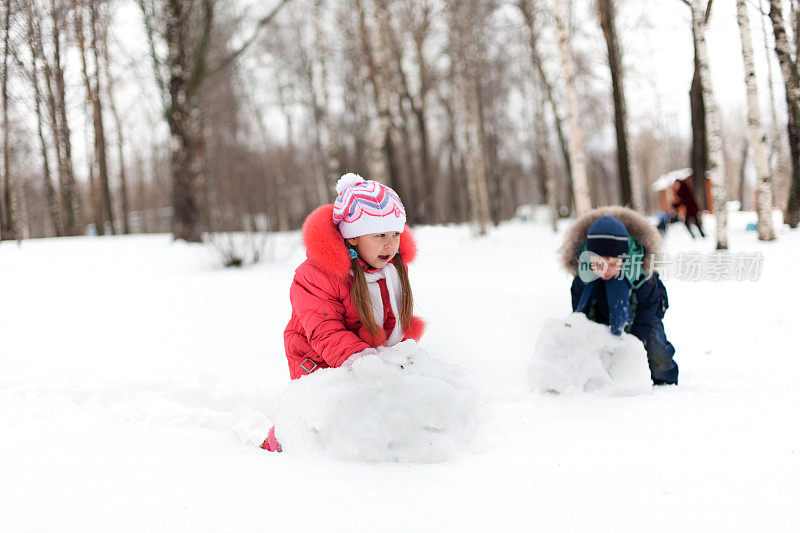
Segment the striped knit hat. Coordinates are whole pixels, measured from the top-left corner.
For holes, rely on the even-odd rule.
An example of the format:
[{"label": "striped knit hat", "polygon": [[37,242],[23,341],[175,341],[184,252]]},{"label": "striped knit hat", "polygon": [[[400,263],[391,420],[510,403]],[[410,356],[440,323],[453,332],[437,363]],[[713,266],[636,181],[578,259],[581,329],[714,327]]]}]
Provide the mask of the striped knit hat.
[{"label": "striped knit hat", "polygon": [[352,173],[348,173],[341,177],[336,185],[337,197],[334,203],[333,220],[344,238],[351,238],[376,233],[403,232],[406,220],[405,209],[399,197],[393,189],[371,180],[365,180],[360,176]]},{"label": "striped knit hat", "polygon": [[628,233],[626,228],[622,222],[615,218],[610,216],[604,216],[597,219],[588,229],[586,243],[586,249],[590,252],[606,257],[618,257],[628,253]]}]

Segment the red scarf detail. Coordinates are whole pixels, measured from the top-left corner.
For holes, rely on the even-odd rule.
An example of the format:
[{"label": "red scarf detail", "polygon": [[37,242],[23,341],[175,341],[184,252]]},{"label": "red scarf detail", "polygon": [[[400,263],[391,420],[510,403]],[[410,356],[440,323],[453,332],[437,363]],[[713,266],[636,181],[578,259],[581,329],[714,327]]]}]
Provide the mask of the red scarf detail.
[{"label": "red scarf detail", "polygon": [[358,261],[365,273],[374,273],[381,269],[372,267],[369,263],[365,262],[359,255],[358,260]]},{"label": "red scarf detail", "polygon": [[387,279],[379,279],[378,281],[383,307],[383,328],[386,333],[387,337],[390,336],[394,329],[396,323],[396,319],[391,308],[391,302],[386,280]]}]

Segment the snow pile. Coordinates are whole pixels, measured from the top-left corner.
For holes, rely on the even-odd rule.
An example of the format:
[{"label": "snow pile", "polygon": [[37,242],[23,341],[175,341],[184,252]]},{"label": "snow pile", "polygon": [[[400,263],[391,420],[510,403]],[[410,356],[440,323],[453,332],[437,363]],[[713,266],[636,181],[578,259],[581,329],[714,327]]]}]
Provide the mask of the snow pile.
[{"label": "snow pile", "polygon": [[596,392],[613,396],[625,396],[648,393],[651,389],[651,381],[646,352],[643,345],[635,336],[623,333],[620,337],[613,335],[608,326],[593,322],[581,313],[573,313],[564,320],[547,320],[537,342],[534,354],[528,365],[528,381],[532,388],[541,391],[564,393]]},{"label": "snow pile", "polygon": [[402,462],[435,462],[449,458],[470,440],[478,420],[478,403],[475,392],[458,368],[434,360],[410,339],[390,348],[380,348],[378,356],[367,356],[355,361],[351,368],[324,369],[290,383],[280,398],[276,419],[276,436],[284,452],[320,453],[336,458],[373,462],[393,461]]}]

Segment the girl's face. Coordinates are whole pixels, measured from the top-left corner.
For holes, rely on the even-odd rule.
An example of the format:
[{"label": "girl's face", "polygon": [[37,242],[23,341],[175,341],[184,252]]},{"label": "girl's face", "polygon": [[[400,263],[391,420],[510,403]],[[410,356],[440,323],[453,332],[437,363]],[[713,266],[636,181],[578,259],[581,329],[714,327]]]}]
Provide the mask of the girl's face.
[{"label": "girl's face", "polygon": [[608,280],[618,276],[621,270],[623,262],[623,258],[619,257],[608,257],[596,255],[593,255],[591,262],[591,267],[594,273],[604,280]]},{"label": "girl's face", "polygon": [[347,239],[351,246],[355,247],[360,257],[372,267],[378,269],[382,268],[388,264],[393,259],[399,248],[401,232],[385,233],[369,234],[353,238]]}]

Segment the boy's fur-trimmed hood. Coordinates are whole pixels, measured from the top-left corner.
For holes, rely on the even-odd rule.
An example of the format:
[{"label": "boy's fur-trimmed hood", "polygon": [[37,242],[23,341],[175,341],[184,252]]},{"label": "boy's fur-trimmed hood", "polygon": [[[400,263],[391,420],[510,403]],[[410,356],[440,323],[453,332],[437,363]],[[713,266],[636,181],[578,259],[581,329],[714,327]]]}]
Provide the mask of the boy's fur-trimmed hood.
[{"label": "boy's fur-trimmed hood", "polygon": [[662,254],[662,241],[657,229],[643,216],[630,208],[619,206],[607,206],[594,209],[578,218],[565,234],[564,241],[559,251],[562,268],[574,275],[578,268],[579,252],[586,239],[588,230],[592,223],[603,216],[611,216],[621,221],[625,226],[630,236],[645,248],[645,255],[642,265],[643,270],[648,278],[654,273],[655,261],[659,260]]},{"label": "boy's fur-trimmed hood", "polygon": [[[350,274],[351,263],[347,247],[344,240],[333,221],[333,204],[328,204],[315,209],[305,220],[302,233],[308,259],[326,273],[340,279],[346,279]],[[407,224],[400,238],[399,252],[406,265],[412,262],[416,256],[417,247],[410,229]]]}]

